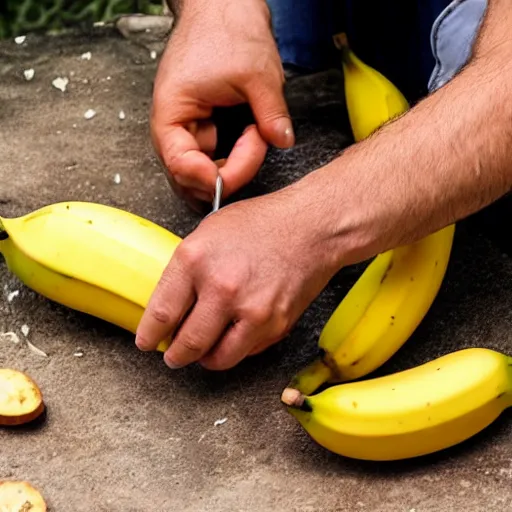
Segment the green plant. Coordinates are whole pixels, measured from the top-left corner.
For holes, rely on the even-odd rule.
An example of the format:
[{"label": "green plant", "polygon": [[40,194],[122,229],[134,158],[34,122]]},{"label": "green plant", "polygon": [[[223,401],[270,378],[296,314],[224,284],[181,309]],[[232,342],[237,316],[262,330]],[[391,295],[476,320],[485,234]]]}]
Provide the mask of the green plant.
[{"label": "green plant", "polygon": [[161,12],[162,4],[160,0],[6,0],[0,4],[0,38],[13,37],[27,32],[38,31],[58,30],[67,27],[79,25],[88,25],[98,22],[111,20],[120,14],[137,13],[157,14]]}]

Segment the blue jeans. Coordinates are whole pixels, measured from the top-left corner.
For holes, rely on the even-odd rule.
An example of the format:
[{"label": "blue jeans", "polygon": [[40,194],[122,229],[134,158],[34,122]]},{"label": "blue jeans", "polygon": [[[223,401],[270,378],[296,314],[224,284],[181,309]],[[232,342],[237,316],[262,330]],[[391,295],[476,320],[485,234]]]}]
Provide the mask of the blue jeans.
[{"label": "blue jeans", "polygon": [[360,58],[380,71],[397,85],[412,103],[446,82],[467,62],[488,0],[389,0],[382,2],[358,0],[267,0],[272,16],[273,29],[283,64],[312,72],[339,66],[339,58],[332,41],[333,33],[346,31],[351,46]]}]

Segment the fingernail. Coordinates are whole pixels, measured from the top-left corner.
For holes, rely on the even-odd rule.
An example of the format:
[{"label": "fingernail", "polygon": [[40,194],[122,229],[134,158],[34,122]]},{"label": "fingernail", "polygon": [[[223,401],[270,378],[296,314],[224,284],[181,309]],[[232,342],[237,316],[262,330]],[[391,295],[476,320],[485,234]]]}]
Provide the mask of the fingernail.
[{"label": "fingernail", "polygon": [[275,122],[275,128],[279,136],[279,138],[283,143],[282,148],[291,148],[294,144],[294,133],[292,124],[290,119],[286,117],[282,117]]},{"label": "fingernail", "polygon": [[164,361],[167,366],[172,370],[174,370],[182,368],[182,365],[177,364],[172,361],[167,357],[164,354]]},{"label": "fingernail", "polygon": [[147,343],[145,340],[138,336],[136,336],[135,343],[135,344],[139,350],[143,351],[147,351],[148,349]]}]

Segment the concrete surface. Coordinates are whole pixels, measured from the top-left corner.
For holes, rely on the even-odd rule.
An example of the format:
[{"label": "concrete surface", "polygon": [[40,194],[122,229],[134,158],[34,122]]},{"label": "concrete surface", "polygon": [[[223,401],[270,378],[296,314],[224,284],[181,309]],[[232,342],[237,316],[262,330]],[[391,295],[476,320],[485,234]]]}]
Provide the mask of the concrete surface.
[{"label": "concrete surface", "polygon": [[[1,340],[0,364],[26,370],[41,386],[49,410],[41,426],[0,431],[0,478],[28,479],[43,492],[52,512],[262,511],[285,512],[376,511],[380,512],[509,511],[512,501],[512,424],[507,413],[486,431],[454,449],[418,460],[391,464],[360,463],[335,456],[313,443],[281,406],[278,396],[290,377],[313,356],[321,327],[362,268],[344,269],[305,314],[290,338],[258,357],[247,360],[232,371],[212,374],[195,367],[175,372],[168,370],[158,354],[141,353],[135,348],[132,336],[110,325],[55,305],[23,287],[0,265],[3,298],[0,314],[0,330],[17,332],[23,343]],[[51,202],[76,199],[103,202],[141,214],[185,236],[200,219],[175,199],[155,158],[148,137],[148,112],[156,63],[145,49],[107,31],[94,34],[43,38],[30,35],[21,47],[8,40],[0,44],[0,208],[2,216],[20,215]],[[512,352],[512,259],[481,230],[489,221],[461,223],[446,280],[431,312],[406,346],[380,372],[407,368],[461,347],[484,346]],[[292,151],[272,151],[258,179],[244,194],[260,194],[299,177],[329,159],[350,142],[341,90],[341,75],[335,72],[292,83],[288,94],[298,133],[298,146]],[[29,351],[20,327],[29,326],[28,340],[48,354],[46,358]],[[65,94],[50,85],[59,75],[71,79]],[[25,81],[22,70],[35,68],[33,81]],[[98,114],[86,121],[82,114],[92,107]],[[92,51],[92,60],[80,60],[81,53]],[[124,122],[117,118],[121,108],[127,113]],[[9,302],[8,293],[21,292]],[[228,420],[215,427],[214,421],[224,418]],[[118,172],[122,183],[113,182]]]}]

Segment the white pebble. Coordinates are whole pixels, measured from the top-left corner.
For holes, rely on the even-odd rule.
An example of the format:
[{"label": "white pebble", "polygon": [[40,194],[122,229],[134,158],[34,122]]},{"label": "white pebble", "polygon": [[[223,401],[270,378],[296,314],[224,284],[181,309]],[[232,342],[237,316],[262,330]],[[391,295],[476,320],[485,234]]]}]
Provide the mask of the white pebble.
[{"label": "white pebble", "polygon": [[91,52],[86,52],[82,54],[81,57],[82,60],[90,60],[92,55]]},{"label": "white pebble", "polygon": [[107,80],[111,80],[111,76],[107,76],[106,80],[107,78]]},{"label": "white pebble", "polygon": [[126,116],[124,111],[122,109],[119,113],[119,118],[120,120],[124,120]]},{"label": "white pebble", "polygon": [[66,77],[63,78],[59,77],[52,81],[52,85],[63,92],[65,92],[67,86],[70,80]]},{"label": "white pebble", "polygon": [[223,418],[223,419],[216,420],[214,423],[214,426],[218,426],[224,424],[227,420],[227,418]]},{"label": "white pebble", "polygon": [[84,353],[80,350],[76,351],[73,355],[76,357],[83,357]]},{"label": "white pebble", "polygon": [[157,52],[154,50],[153,49],[150,53],[150,55],[151,59],[155,60],[157,57]]},{"label": "white pebble", "polygon": [[14,38],[15,43],[19,45],[24,43],[26,39],[26,36],[24,35],[20,36],[18,36]]},{"label": "white pebble", "polygon": [[28,334],[30,330],[28,326],[29,325],[24,324],[23,326],[22,324],[21,331],[22,333],[25,337],[29,335]]},{"label": "white pebble", "polygon": [[96,111],[92,109],[88,109],[85,113],[84,115],[85,119],[91,119],[96,115]]},{"label": "white pebble", "polygon": [[0,339],[5,339],[5,340],[13,342],[14,344],[18,344],[20,342],[19,338],[16,333],[12,332],[3,332],[5,333],[0,333]]},{"label": "white pebble", "polygon": [[28,70],[24,70],[24,76],[27,81],[28,81],[32,80],[35,74],[35,73],[34,69],[26,69]]},{"label": "white pebble", "polygon": [[116,173],[114,177],[114,181],[116,184],[120,184],[121,182],[121,177],[119,173]]},{"label": "white pebble", "polygon": [[7,299],[9,303],[12,302],[13,299],[19,295],[19,291],[17,290],[14,291],[8,294]]},{"label": "white pebble", "polygon": [[77,128],[77,124],[73,124],[72,126],[73,128]]}]

